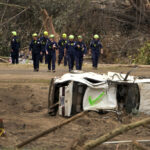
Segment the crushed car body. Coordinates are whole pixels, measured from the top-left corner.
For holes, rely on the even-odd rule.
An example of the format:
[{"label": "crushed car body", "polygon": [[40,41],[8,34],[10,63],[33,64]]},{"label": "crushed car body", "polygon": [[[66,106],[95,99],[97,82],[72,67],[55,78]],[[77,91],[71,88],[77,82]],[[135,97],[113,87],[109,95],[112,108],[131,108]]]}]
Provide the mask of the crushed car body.
[{"label": "crushed car body", "polygon": [[150,95],[147,91],[150,87],[150,79],[142,79],[138,77],[134,76],[129,76],[129,74],[123,74],[112,72],[108,72],[108,74],[99,74],[91,72],[85,72],[87,73],[82,72],[74,71],[76,72],[64,74],[61,78],[53,78],[50,84],[48,102],[48,113],[51,115],[56,115],[57,111],[60,115],[68,117],[80,112],[89,110],[96,111],[117,111],[124,110],[128,113],[134,113],[138,111],[144,112],[150,114],[150,100],[149,102]]}]

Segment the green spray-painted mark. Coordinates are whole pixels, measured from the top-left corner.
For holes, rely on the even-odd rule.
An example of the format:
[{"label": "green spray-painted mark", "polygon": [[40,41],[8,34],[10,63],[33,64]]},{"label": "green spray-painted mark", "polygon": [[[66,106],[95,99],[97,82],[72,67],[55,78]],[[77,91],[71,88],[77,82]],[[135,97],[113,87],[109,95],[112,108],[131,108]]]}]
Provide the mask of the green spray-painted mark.
[{"label": "green spray-painted mark", "polygon": [[105,92],[102,92],[97,98],[92,100],[91,96],[89,96],[89,100],[88,98],[89,101],[89,104],[92,106],[104,96]]}]

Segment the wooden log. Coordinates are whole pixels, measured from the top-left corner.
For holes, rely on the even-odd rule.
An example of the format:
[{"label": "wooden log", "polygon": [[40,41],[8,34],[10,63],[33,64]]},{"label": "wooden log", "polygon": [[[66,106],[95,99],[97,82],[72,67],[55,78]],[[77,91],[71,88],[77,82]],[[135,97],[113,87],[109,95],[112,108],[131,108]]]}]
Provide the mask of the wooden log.
[{"label": "wooden log", "polygon": [[37,135],[30,138],[17,145],[16,144],[16,148],[21,148],[26,145],[32,142],[33,141],[34,141],[52,132],[69,123],[81,117],[87,113],[86,111],[84,112],[80,112],[82,113],[77,114],[74,116],[68,119],[57,125],[46,130],[42,132]]},{"label": "wooden log", "polygon": [[59,102],[56,103],[49,107],[51,108],[48,109],[52,109],[58,106],[59,104]]},{"label": "wooden log", "polygon": [[132,142],[133,146],[134,146],[140,150],[148,150],[150,149],[142,145],[136,141],[134,141]]},{"label": "wooden log", "polygon": [[135,128],[143,125],[146,124],[150,123],[150,117],[145,119],[126,125],[124,125],[112,131],[107,133],[102,136],[101,136],[95,140],[91,140],[84,144],[82,147],[83,150],[89,150],[109,140],[121,134],[123,134],[123,133]]},{"label": "wooden log", "polygon": [[10,62],[2,58],[0,58],[1,61],[5,63],[6,63]]}]

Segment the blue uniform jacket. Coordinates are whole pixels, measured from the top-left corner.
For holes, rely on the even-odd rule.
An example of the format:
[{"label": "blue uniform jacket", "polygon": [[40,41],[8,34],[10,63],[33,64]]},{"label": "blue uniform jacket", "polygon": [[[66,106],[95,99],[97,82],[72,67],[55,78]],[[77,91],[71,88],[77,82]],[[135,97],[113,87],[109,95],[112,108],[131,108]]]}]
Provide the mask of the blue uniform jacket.
[{"label": "blue uniform jacket", "polygon": [[73,41],[68,41],[66,45],[67,53],[67,55],[75,55],[75,42]]},{"label": "blue uniform jacket", "polygon": [[82,56],[87,53],[87,49],[85,44],[83,43],[85,42],[80,42],[78,40],[75,44],[75,54],[78,56]]},{"label": "blue uniform jacket", "polygon": [[[49,56],[51,54],[55,54],[56,52],[56,50],[58,47],[57,43],[54,41],[53,42],[49,40],[48,41],[45,48],[46,50],[47,51],[48,51]],[[56,48],[53,47],[55,44]]]},{"label": "blue uniform jacket", "polygon": [[33,52],[32,53],[36,54],[40,54],[41,50],[42,51],[41,47],[41,43],[39,39],[37,40],[32,40],[30,44],[29,50]]},{"label": "blue uniform jacket", "polygon": [[45,48],[47,43],[49,39],[43,36],[43,37],[40,38],[41,46],[42,52],[45,52]]},{"label": "blue uniform jacket", "polygon": [[20,42],[18,37],[16,36],[14,36],[11,41],[11,48],[13,51],[18,52],[20,47]]},{"label": "blue uniform jacket", "polygon": [[67,40],[62,39],[60,40],[59,40],[58,44],[59,50],[63,50],[62,51],[66,48]]},{"label": "blue uniform jacket", "polygon": [[90,48],[92,49],[92,53],[93,52],[99,53],[101,48],[102,48],[102,44],[101,44],[100,40],[92,40],[90,44]]}]

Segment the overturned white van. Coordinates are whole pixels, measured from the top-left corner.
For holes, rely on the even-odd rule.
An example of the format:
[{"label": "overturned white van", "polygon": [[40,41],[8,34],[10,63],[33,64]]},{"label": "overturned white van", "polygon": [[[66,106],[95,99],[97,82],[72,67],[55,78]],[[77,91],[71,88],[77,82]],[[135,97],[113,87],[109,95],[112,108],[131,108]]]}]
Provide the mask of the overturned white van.
[{"label": "overturned white van", "polygon": [[86,73],[75,71],[76,72],[64,74],[61,78],[53,78],[50,83],[49,93],[48,100],[48,112],[50,115],[54,115],[59,111],[59,115],[66,116],[71,116],[82,111],[88,110],[99,111],[103,110],[104,111],[119,111],[123,109],[128,113],[139,111],[143,112],[150,113],[150,95],[149,91],[150,87],[150,79],[141,79],[137,77],[131,76],[125,74],[121,74],[112,72],[108,72],[108,74],[98,74],[91,72],[86,72]]}]

